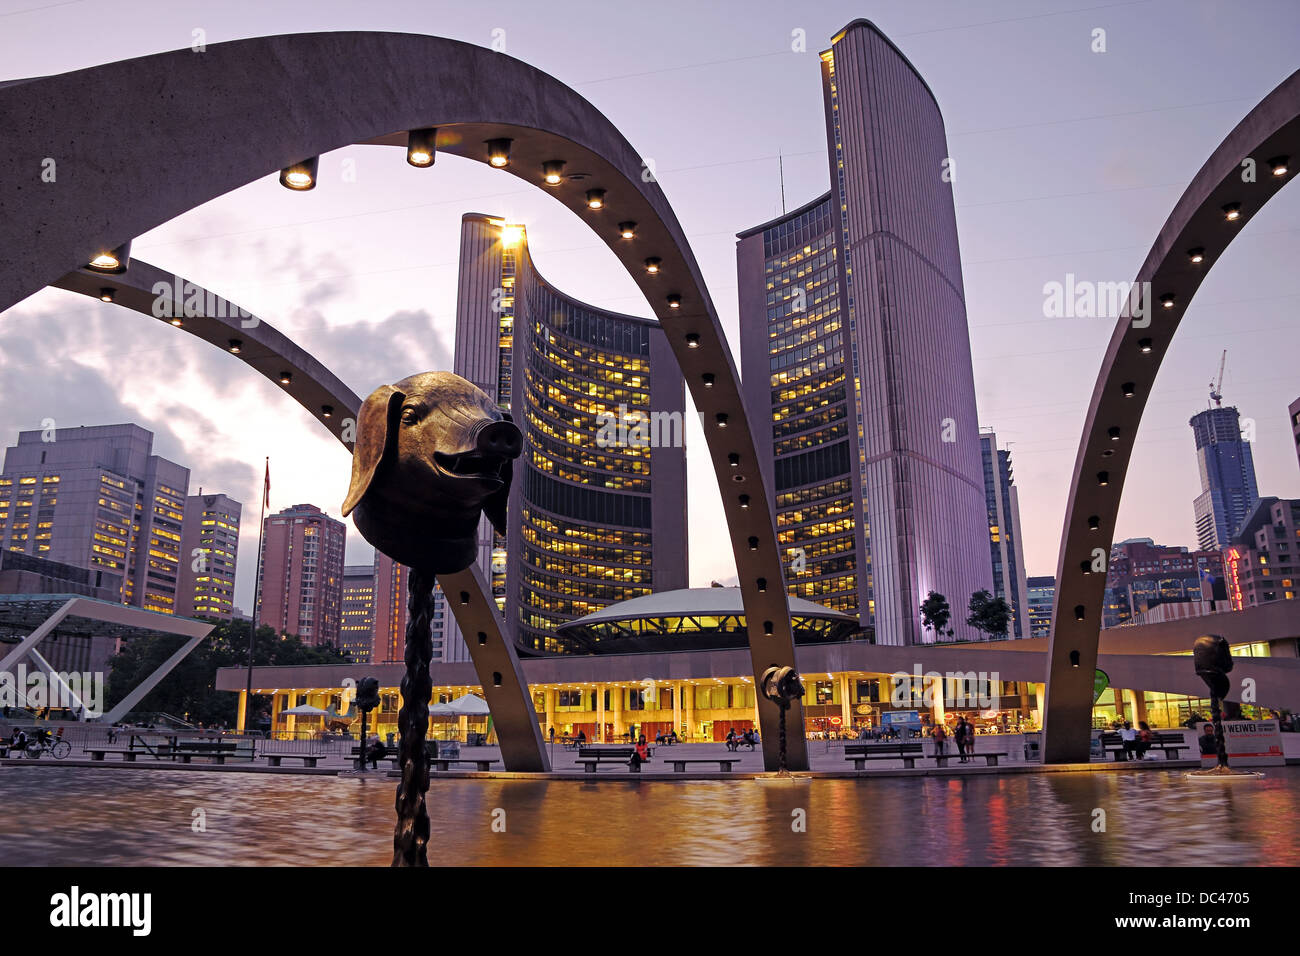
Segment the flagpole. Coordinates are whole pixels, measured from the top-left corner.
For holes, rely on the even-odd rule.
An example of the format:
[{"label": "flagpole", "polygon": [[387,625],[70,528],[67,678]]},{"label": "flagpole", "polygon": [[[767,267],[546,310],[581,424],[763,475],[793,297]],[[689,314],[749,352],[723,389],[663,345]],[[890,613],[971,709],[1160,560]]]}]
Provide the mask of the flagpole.
[{"label": "flagpole", "polygon": [[251,621],[249,638],[243,727],[246,734],[251,732],[252,689],[254,644],[259,615],[260,586],[265,514],[269,492],[269,456],[267,456],[265,466],[264,492],[262,497],[257,555],[257,562],[255,566],[255,587],[253,607],[250,615]]}]

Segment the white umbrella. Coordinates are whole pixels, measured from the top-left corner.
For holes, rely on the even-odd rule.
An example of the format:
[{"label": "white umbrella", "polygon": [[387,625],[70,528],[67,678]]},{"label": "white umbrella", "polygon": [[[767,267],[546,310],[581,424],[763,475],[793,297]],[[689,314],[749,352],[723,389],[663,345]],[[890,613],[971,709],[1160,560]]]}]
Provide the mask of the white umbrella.
[{"label": "white umbrella", "polygon": [[446,705],[451,712],[459,716],[490,716],[490,709],[485,700],[472,694],[467,694],[452,701]]},{"label": "white umbrella", "polygon": [[327,711],[323,709],[309,705],[304,704],[293,708],[281,711],[281,716],[323,717],[328,715]]},{"label": "white umbrella", "polygon": [[437,703],[432,706],[429,711],[431,716],[435,715],[458,716],[459,712],[453,709],[449,703]]}]

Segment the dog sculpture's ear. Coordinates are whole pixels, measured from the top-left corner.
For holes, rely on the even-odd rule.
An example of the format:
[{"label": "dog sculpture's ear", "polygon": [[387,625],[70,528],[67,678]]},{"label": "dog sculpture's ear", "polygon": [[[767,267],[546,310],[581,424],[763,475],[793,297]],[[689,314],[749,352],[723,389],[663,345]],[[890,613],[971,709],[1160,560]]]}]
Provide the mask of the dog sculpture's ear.
[{"label": "dog sculpture's ear", "polygon": [[[500,476],[504,482],[502,487],[487,498],[483,505],[483,512],[497,533],[503,535],[507,534],[507,512],[513,472],[513,461],[507,460],[500,472]],[[509,412],[502,411],[503,420],[513,423],[513,419]]]},{"label": "dog sculpture's ear", "polygon": [[397,443],[397,419],[405,394],[392,386],[384,385],[372,392],[361,408],[356,428],[350,487],[342,509],[343,516],[350,514],[367,492],[383,459]]}]

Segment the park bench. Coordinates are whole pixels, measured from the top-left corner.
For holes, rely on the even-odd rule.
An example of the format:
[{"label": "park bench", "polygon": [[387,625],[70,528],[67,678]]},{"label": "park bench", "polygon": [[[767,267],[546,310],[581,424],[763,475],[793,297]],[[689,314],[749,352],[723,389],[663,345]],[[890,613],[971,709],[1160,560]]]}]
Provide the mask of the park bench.
[{"label": "park bench", "polygon": [[[984,757],[986,766],[998,766],[998,762],[999,758],[1008,756],[1008,752],[972,752],[965,755],[969,758]],[[937,767],[946,767],[949,759],[956,759],[960,760],[963,754],[955,753],[943,753],[934,755]]]},{"label": "park bench", "polygon": [[123,759],[128,762],[135,762],[141,751],[124,748],[117,749],[113,748],[87,748],[87,752],[91,755],[91,761],[103,761],[106,754],[112,753],[117,754],[121,754]]},{"label": "park bench", "polygon": [[486,772],[491,769],[491,765],[498,762],[491,759],[469,758],[448,758],[436,757],[431,759],[432,765],[439,771],[448,771],[451,764],[474,764],[479,772]]},{"label": "park bench", "polygon": [[[1181,750],[1190,749],[1182,733],[1155,732],[1149,750],[1160,750],[1164,752],[1166,759],[1177,759]],[[1103,752],[1113,752],[1117,761],[1126,760],[1123,741],[1119,733],[1111,732],[1101,734],[1101,739]]]},{"label": "park bench", "polygon": [[585,772],[594,773],[601,763],[621,763],[625,765],[633,772],[640,772],[639,765],[633,766],[630,762],[632,756],[635,752],[636,747],[581,747],[579,751],[577,762],[583,764]]},{"label": "park bench", "polygon": [[708,758],[694,758],[680,759],[674,756],[664,757],[664,762],[671,762],[673,766],[673,772],[682,773],[686,771],[686,763],[718,764],[721,772],[731,772],[733,765],[740,761],[738,757]]},{"label": "park bench", "polygon": [[316,754],[284,753],[264,753],[260,756],[266,760],[271,767],[279,767],[284,759],[295,759],[302,760],[305,767],[315,768],[324,755]]},{"label": "park bench", "polygon": [[924,758],[921,742],[914,743],[882,744],[849,744],[845,746],[845,760],[853,760],[855,770],[865,770],[865,761],[883,759],[902,760],[906,768],[914,768],[915,760]]},{"label": "park bench", "polygon": [[208,757],[218,764],[224,764],[226,757],[235,755],[238,746],[233,742],[215,741],[189,741],[183,743],[179,743],[168,752],[169,756],[180,759],[182,763],[189,764],[194,757]]}]

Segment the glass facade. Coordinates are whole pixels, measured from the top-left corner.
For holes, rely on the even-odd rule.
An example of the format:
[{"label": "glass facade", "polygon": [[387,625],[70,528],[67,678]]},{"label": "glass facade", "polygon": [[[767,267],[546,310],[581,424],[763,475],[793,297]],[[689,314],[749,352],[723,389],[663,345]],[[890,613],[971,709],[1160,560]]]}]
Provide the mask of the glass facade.
[{"label": "glass facade", "polygon": [[785,567],[788,593],[858,617],[864,613],[859,597],[859,553],[855,533],[856,493],[848,474],[851,457],[849,427],[855,416],[849,387],[836,232],[839,227],[828,198],[762,232],[763,243],[772,430],[778,536]]},{"label": "glass facade", "polygon": [[463,219],[456,371],[496,397],[524,433],[524,454],[515,464],[506,536],[496,535],[484,524],[480,533],[480,565],[490,575],[497,604],[514,623],[520,649],[536,654],[567,653],[578,647],[555,633],[561,625],[614,603],[686,584],[684,384],[657,322],[597,309],[558,292],[535,272],[524,229],[477,213]]}]

